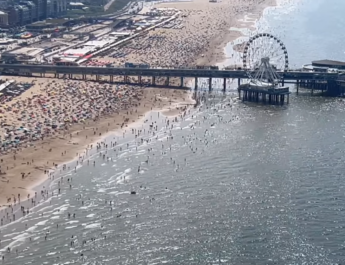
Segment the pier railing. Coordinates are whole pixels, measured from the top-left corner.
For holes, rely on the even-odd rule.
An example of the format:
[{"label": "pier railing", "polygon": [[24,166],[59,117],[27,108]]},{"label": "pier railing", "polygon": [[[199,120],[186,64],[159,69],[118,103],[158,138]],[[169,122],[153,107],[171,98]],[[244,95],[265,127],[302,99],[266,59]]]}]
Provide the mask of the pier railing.
[{"label": "pier railing", "polygon": [[[0,64],[0,71],[4,73],[11,73],[20,75],[41,74],[50,73],[71,75],[69,74],[88,75],[113,76],[143,76],[168,77],[213,78],[232,78],[247,79],[247,73],[243,70],[221,70],[213,69],[173,68],[136,68],[114,67],[94,67],[72,66],[40,65],[28,64]],[[278,72],[279,76],[284,80],[337,80],[339,73],[322,73],[314,72],[296,71],[292,70],[287,72]]]}]

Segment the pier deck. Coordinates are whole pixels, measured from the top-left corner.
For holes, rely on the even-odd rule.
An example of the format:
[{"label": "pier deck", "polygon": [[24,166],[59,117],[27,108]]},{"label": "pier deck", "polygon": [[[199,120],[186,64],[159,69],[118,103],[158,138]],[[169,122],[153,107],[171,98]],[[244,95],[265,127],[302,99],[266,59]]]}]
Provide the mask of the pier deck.
[{"label": "pier deck", "polygon": [[243,101],[261,102],[276,105],[280,105],[284,104],[286,98],[286,102],[288,105],[289,101],[289,96],[291,92],[289,91],[289,87],[277,87],[273,88],[267,87],[255,87],[251,86],[248,84],[243,84],[238,87],[239,98]]},{"label": "pier deck", "polygon": [[[181,68],[136,68],[114,67],[94,67],[72,66],[67,66],[24,64],[0,64],[0,72],[11,72],[19,74],[42,74],[47,73],[89,75],[101,75],[108,76],[113,75],[124,76],[140,76],[173,77],[186,77],[209,78],[238,78],[247,79],[247,72],[243,70],[227,70],[205,69]],[[282,79],[287,80],[335,80],[339,77],[337,73],[322,73],[297,71],[277,72]]]},{"label": "pier deck", "polygon": [[[195,88],[197,90],[198,78],[208,78],[210,91],[212,88],[212,79],[217,78],[224,79],[224,91],[226,90],[226,79],[238,79],[239,87],[241,84],[241,79],[248,79],[247,72],[239,69],[235,70],[202,69],[188,68],[143,68],[109,67],[94,67],[72,66],[40,65],[38,64],[0,64],[0,73],[11,75],[34,76],[35,74],[44,77],[48,74],[52,74],[56,78],[74,78],[76,75],[83,80],[95,78],[96,81],[100,81],[102,76],[107,76],[112,83],[115,76],[123,76],[125,81],[131,76],[136,76],[141,84],[141,77],[150,77],[152,81],[151,85],[156,86],[155,79],[163,76],[167,80],[166,85],[169,86],[169,78],[174,77],[180,78],[180,88],[184,83],[184,78],[195,78]],[[337,73],[317,72],[309,72],[298,70],[292,70],[284,72],[276,72],[281,79],[280,82],[284,88],[285,83],[296,83],[298,88],[300,85],[307,84],[314,89],[321,89],[325,90],[325,94],[331,96],[340,96],[344,94],[344,86],[343,82],[338,82],[341,75]],[[267,91],[251,91],[254,93],[269,94]],[[275,98],[277,93],[269,93]],[[287,95],[278,95],[285,98]],[[241,91],[245,89],[240,88]]]}]

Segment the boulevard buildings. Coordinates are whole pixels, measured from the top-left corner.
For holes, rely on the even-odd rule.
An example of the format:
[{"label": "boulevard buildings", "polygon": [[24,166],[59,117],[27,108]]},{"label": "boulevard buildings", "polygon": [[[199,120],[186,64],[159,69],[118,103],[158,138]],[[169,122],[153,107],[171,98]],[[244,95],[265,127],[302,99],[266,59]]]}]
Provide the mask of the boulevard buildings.
[{"label": "boulevard buildings", "polygon": [[66,12],[67,8],[67,0],[29,0],[31,1],[23,0],[19,0],[14,2],[6,0],[0,0],[0,28],[11,28],[25,25],[41,20],[52,17],[56,17],[62,15]]}]

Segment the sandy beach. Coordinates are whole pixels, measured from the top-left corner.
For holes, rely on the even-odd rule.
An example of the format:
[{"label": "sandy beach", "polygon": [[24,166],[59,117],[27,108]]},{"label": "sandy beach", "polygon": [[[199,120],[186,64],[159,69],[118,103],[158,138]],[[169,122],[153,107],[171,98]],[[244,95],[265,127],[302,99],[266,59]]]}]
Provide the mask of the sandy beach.
[{"label": "sandy beach", "polygon": [[[20,83],[25,82],[34,84],[30,89],[1,107],[0,132],[2,136],[0,198],[0,206],[13,205],[34,195],[33,188],[51,177],[55,168],[79,156],[89,145],[98,141],[106,134],[115,130],[122,130],[127,133],[126,126],[141,119],[148,111],[159,110],[165,115],[178,115],[194,103],[188,91],[184,90],[163,89],[122,85],[63,79],[16,77],[4,77],[4,79],[12,79]],[[206,0],[199,1],[162,3],[156,7],[177,8],[182,13],[176,22],[180,25],[179,29],[158,29],[133,41],[134,42],[120,49],[127,55],[121,58],[105,56],[99,59],[121,64],[125,62],[147,63],[155,67],[180,67],[198,64],[203,65],[212,65],[224,59],[224,48],[227,43],[239,37],[241,33],[229,31],[230,27],[251,27],[251,24],[245,25],[237,20],[247,14],[259,18],[265,7],[275,4],[275,0],[241,0],[214,2]]]},{"label": "sandy beach", "polygon": [[[237,85],[248,83],[248,79],[226,78],[184,78],[186,88],[179,88],[180,78],[157,77],[154,69],[146,76],[116,76],[96,76],[95,68],[91,68],[86,80],[79,74],[53,76],[59,69],[52,69],[46,76],[24,72],[8,71],[22,76],[1,76],[0,87],[0,171],[0,263],[8,265],[29,264],[119,264],[123,265],[230,264],[343,264],[345,259],[344,244],[345,231],[342,224],[345,217],[345,186],[343,182],[345,167],[342,161],[344,99],[329,96],[285,82],[280,94],[289,88],[291,104],[282,106],[242,101]],[[224,67],[256,70],[258,59],[267,65],[268,59],[274,70],[280,70],[277,50],[281,50],[288,60],[281,60],[291,71],[319,59],[339,60],[343,57],[341,31],[341,1],[332,6],[325,0],[277,0],[277,6],[263,8],[274,1],[194,0],[193,2],[161,3],[155,6],[177,8],[179,17],[173,22],[158,28],[119,49],[119,56],[115,58],[112,50],[95,58],[95,66],[112,71],[118,64],[109,65],[104,58],[109,57],[128,68],[145,68],[137,65],[123,65],[120,60],[136,63],[146,62],[154,67],[180,67],[179,71],[188,73],[191,66],[209,73],[218,66],[221,73]],[[114,33],[130,35],[128,31],[141,32],[170,12],[153,12],[150,17],[136,15],[125,22],[134,26],[119,26]],[[317,18],[329,14],[328,22]],[[251,51],[244,55],[243,50],[246,44]],[[177,88],[167,87],[168,79]],[[147,74],[139,69],[135,74]],[[83,57],[82,53],[70,59]],[[154,79],[157,86],[151,87]]]},{"label": "sandy beach", "polygon": [[[52,172],[55,168],[80,155],[91,144],[98,141],[108,133],[119,129],[126,133],[132,133],[125,129],[128,125],[141,119],[150,110],[160,110],[166,115],[176,115],[185,109],[188,105],[193,104],[188,91],[184,90],[149,88],[144,89],[136,87],[113,85],[114,89],[122,91],[131,91],[132,95],[122,102],[118,102],[117,109],[102,112],[99,108],[102,104],[112,103],[108,93],[106,98],[101,98],[99,104],[85,108],[91,111],[99,110],[99,113],[94,112],[92,116],[82,117],[78,120],[73,120],[73,116],[77,111],[73,107],[79,100],[77,95],[91,94],[87,97],[86,104],[91,103],[87,100],[96,95],[91,93],[102,90],[112,91],[109,86],[92,82],[83,82],[63,80],[45,79],[32,80],[32,78],[12,77],[19,82],[26,82],[31,81],[35,83],[33,87],[11,102],[12,111],[4,112],[0,122],[8,124],[16,131],[21,127],[36,134],[41,133],[36,140],[23,138],[19,147],[12,146],[2,152],[1,160],[0,205],[8,205],[33,196],[34,193],[32,189],[52,176]],[[75,89],[79,88],[79,92],[69,94],[65,91],[66,86]],[[29,108],[29,112],[16,112],[15,105],[18,109]],[[8,133],[8,126],[2,126],[1,130],[2,134]],[[50,129],[54,120],[59,129]],[[48,111],[41,110],[43,101]],[[35,127],[32,123],[41,124]],[[54,91],[54,98],[50,93]],[[64,98],[62,105],[60,99]],[[59,124],[64,124],[62,128]]]},{"label": "sandy beach", "polygon": [[118,65],[122,65],[126,62],[141,63],[145,63],[149,64],[153,67],[185,67],[199,65],[213,65],[222,61],[225,59],[224,50],[225,45],[241,36],[240,31],[230,31],[230,27],[247,28],[254,29],[254,24],[250,22],[239,21],[245,16],[250,16],[252,22],[260,18],[265,7],[277,5],[275,0],[242,0],[210,2],[207,0],[197,0],[199,1],[175,2],[158,3],[155,7],[160,8],[174,8],[180,12],[179,16],[174,22],[175,27],[171,28],[158,28],[150,32],[146,35],[136,38],[133,42],[126,46],[120,48],[116,48],[116,53],[122,53],[124,56],[114,58],[110,53],[106,56],[95,59],[99,61],[104,60]]}]

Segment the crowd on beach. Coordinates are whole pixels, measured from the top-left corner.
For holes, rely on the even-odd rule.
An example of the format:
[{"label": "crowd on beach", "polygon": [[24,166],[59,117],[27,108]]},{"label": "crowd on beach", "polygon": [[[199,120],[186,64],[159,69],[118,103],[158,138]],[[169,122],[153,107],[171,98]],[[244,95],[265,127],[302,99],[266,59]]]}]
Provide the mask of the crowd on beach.
[{"label": "crowd on beach", "polygon": [[[34,80],[33,88],[8,102],[0,108],[1,113],[0,122],[1,159],[0,168],[1,180],[0,184],[1,204],[10,205],[26,198],[33,198],[26,189],[22,189],[21,186],[30,185],[30,179],[39,179],[36,174],[47,174],[51,168],[55,169],[58,164],[74,157],[72,150],[79,149],[84,145],[95,140],[110,130],[123,128],[154,108],[174,108],[173,106],[188,97],[186,91],[178,91],[163,89],[152,90],[144,86],[135,86],[88,81],[72,80],[67,79],[57,80],[47,78]],[[25,154],[29,154],[28,158]]]},{"label": "crowd on beach", "polygon": [[[61,83],[52,79],[48,81],[34,80],[38,89],[34,92],[29,90],[22,96],[1,106],[0,110],[3,114],[0,119],[1,147],[1,154],[13,153],[12,160],[16,161],[16,153],[23,147],[33,145],[35,141],[47,139],[58,136],[72,138],[72,134],[69,135],[69,130],[73,124],[85,124],[89,121],[96,121],[103,117],[125,110],[133,113],[142,104],[143,88],[134,86],[64,79]],[[229,29],[237,16],[244,13],[253,11],[263,0],[235,0],[215,3],[202,2],[203,7],[190,2],[182,11],[180,21],[183,29],[159,29],[139,38],[133,42],[131,46],[121,48],[125,56],[121,58],[107,58],[107,61],[117,64],[123,64],[124,62],[145,63],[149,64],[153,67],[187,67],[195,62],[198,57],[204,60],[204,64],[211,64],[218,52],[212,49],[224,41],[224,29]],[[1,225],[7,224],[31,212],[28,207],[20,206],[19,213],[15,212],[19,202],[28,199],[31,207],[35,206],[39,198],[47,199],[51,196],[56,196],[48,188],[44,188],[37,194],[28,194],[26,198],[21,198],[20,194],[12,194],[8,199],[8,208],[1,213]],[[86,159],[90,151],[106,148],[116,148],[116,142],[106,143],[102,142],[95,145],[89,145],[84,152],[76,154],[79,158],[76,163],[91,163]],[[63,185],[67,183],[67,189],[72,187],[72,178],[58,180],[58,194]],[[44,169],[45,175],[53,181],[55,177],[55,171],[58,165],[54,165],[53,169]],[[0,174],[6,174],[6,166],[1,162]],[[121,127],[129,123],[128,118],[121,117],[122,122]],[[23,179],[29,176],[31,172],[19,172]],[[152,123],[150,134],[154,134],[157,129]],[[101,134],[95,127],[92,132],[94,135]],[[136,137],[140,138],[143,132],[136,132]],[[75,217],[74,213],[69,213],[68,218]],[[29,159],[25,162],[30,164],[35,162]],[[108,159],[105,152],[102,159]],[[61,170],[69,170],[64,165]],[[72,237],[71,245],[75,243]],[[186,111],[186,107],[179,111]],[[64,156],[64,150],[60,156]],[[96,166],[94,161],[92,166]],[[81,198],[81,203],[85,202]],[[222,48],[220,54],[223,54]]]},{"label": "crowd on beach", "polygon": [[[8,207],[4,208],[0,211],[0,227],[8,224],[26,215],[30,214],[32,208],[36,206],[40,202],[45,201],[60,195],[63,189],[71,190],[73,186],[72,176],[59,177],[64,173],[71,171],[76,172],[78,165],[85,165],[94,167],[99,166],[96,160],[89,158],[94,154],[98,152],[103,161],[113,161],[108,151],[112,150],[120,152],[129,148],[129,145],[119,147],[117,141],[108,141],[105,139],[96,143],[87,145],[84,151],[77,153],[77,159],[70,164],[57,165],[49,170],[44,170],[44,173],[50,181],[55,181],[57,184],[57,189],[54,191],[45,186],[33,194],[28,194],[27,198],[21,198],[20,194],[12,196],[14,198],[8,198]],[[128,129],[123,132],[123,138],[133,134],[137,143],[137,147],[147,142],[151,141],[151,137],[156,135],[159,129],[155,122],[151,122],[147,129]],[[98,113],[90,111],[91,117],[95,118],[99,117],[100,113],[108,113],[108,109],[106,107],[102,108],[96,108]],[[173,128],[173,123],[178,121],[177,116],[170,118],[165,118],[165,123],[168,128]],[[177,108],[179,113],[183,113],[178,117],[183,118],[188,112],[187,106]],[[94,242],[97,238],[91,238],[82,240],[82,245]],[[18,249],[11,249],[11,247],[6,247],[7,254],[14,252],[18,255]],[[76,199],[80,201],[81,205],[85,204],[87,199],[80,195]],[[67,219],[77,218],[76,213],[67,212]],[[72,235],[70,243],[71,248],[77,242],[77,238]],[[71,105],[67,105],[72,114],[74,110],[79,110],[78,106],[75,108]],[[113,211],[112,200],[104,202],[110,206],[110,211]],[[45,233],[44,240],[49,239],[49,230]],[[122,101],[122,107],[126,108],[128,103],[127,101]],[[140,92],[135,93],[132,89],[129,95],[140,95]],[[98,132],[97,128],[93,128],[94,135]],[[3,252],[2,259],[4,261],[6,256]],[[28,237],[29,242],[33,241],[32,237]],[[61,120],[69,116],[62,115]],[[142,168],[138,165],[138,174]],[[157,94],[154,100],[159,101]],[[75,85],[73,81],[65,81]],[[59,224],[56,224],[56,229],[59,229]],[[102,238],[106,239],[106,235],[102,235]],[[144,123],[149,123],[149,120],[145,120]],[[133,190],[131,194],[137,194]],[[61,154],[63,157],[66,151]],[[135,104],[133,99],[131,104]],[[146,163],[150,163],[147,159]],[[117,217],[121,217],[121,213]],[[82,95],[85,90],[82,90]],[[125,182],[125,177],[122,178]],[[1,248],[1,239],[0,246]]]},{"label": "crowd on beach", "polygon": [[[78,183],[71,174],[65,174],[69,172],[77,171],[79,165],[96,168],[101,166],[105,163],[110,163],[115,162],[116,157],[127,151],[140,152],[139,148],[145,146],[145,155],[146,159],[137,164],[132,164],[131,167],[134,168],[133,174],[143,174],[143,168],[155,163],[154,157],[161,155],[166,155],[171,156],[169,165],[176,171],[182,171],[187,165],[189,158],[187,157],[178,159],[173,157],[171,153],[171,147],[174,142],[174,133],[172,130],[179,126],[175,124],[186,117],[191,117],[194,121],[194,126],[191,124],[189,134],[184,137],[184,145],[188,146],[192,155],[198,152],[203,152],[211,142],[208,142],[209,132],[207,128],[203,136],[197,138],[193,131],[195,126],[200,126],[201,122],[208,123],[207,116],[196,118],[188,107],[181,107],[179,116],[169,118],[161,116],[165,130],[165,139],[160,142],[161,149],[153,149],[146,145],[158,138],[160,128],[156,121],[152,120],[152,116],[144,121],[146,125],[140,128],[130,128],[124,132],[124,137],[134,136],[134,144],[119,144],[115,138],[103,139],[93,144],[89,144],[85,149],[77,154],[77,159],[71,163],[67,164],[63,164],[56,170],[50,170],[45,172],[49,179],[56,183],[55,189],[51,190],[43,186],[41,190],[32,195],[27,204],[21,204],[16,207],[10,205],[7,209],[0,211],[1,225],[6,224],[30,213],[32,208],[36,206],[39,201],[47,201],[51,204],[55,202],[54,199],[67,192],[77,192],[74,194],[75,206],[69,208],[66,212],[62,213],[62,220],[53,220],[53,226],[43,230],[34,239],[30,232],[26,235],[25,240],[28,244],[48,241],[55,237],[55,234],[64,229],[69,220],[80,220],[80,214],[86,214],[83,211],[79,212],[78,209],[82,209],[86,205],[92,204],[89,197],[78,192],[78,188],[74,188]],[[102,222],[97,230],[99,235],[92,234],[88,235],[77,232],[68,233],[69,237],[66,247],[74,250],[78,250],[77,255],[84,259],[84,249],[88,249],[94,244],[99,244],[108,240],[113,240],[114,235],[110,233],[103,233],[104,228]],[[101,202],[98,198],[98,204],[104,203],[102,207],[104,216],[111,216],[115,219],[119,218],[137,218],[141,215],[126,216],[116,208],[116,201],[110,197]],[[225,109],[233,107],[232,100],[228,100],[217,106],[213,103],[205,105],[204,109],[212,109],[213,112],[219,112]],[[5,252],[2,253],[2,259],[6,260],[11,258],[13,254],[19,255],[22,249],[7,247]],[[130,190],[128,196],[140,195],[140,190],[145,190],[146,186],[142,185],[136,190]],[[235,114],[231,120],[223,120],[220,115],[218,119],[218,123],[227,123],[239,119]],[[155,197],[148,196],[147,200],[151,203],[155,203]],[[166,184],[162,183],[162,190],[169,190]],[[127,182],[126,175],[120,177],[122,182]],[[195,145],[200,142],[204,144],[200,146]],[[37,214],[43,218],[43,212]],[[203,94],[199,94],[203,102]],[[27,224],[25,224],[25,229],[28,229]],[[211,127],[216,124],[210,124]]]},{"label": "crowd on beach", "polygon": [[[120,58],[115,58],[108,56],[105,57],[106,61],[112,62],[116,65],[122,65],[126,62],[141,63],[150,64],[151,67],[183,67],[194,66],[197,60],[201,60],[203,64],[212,64],[223,58],[223,47],[219,47],[222,43],[226,44],[228,41],[226,32],[232,27],[236,27],[238,23],[237,19],[241,15],[251,13],[258,16],[262,9],[258,9],[258,5],[262,5],[268,1],[256,0],[236,0],[232,1],[224,1],[212,3],[201,1],[198,5],[193,2],[187,3],[177,3],[173,5],[181,10],[180,17],[174,22],[181,26],[181,29],[175,29],[159,28],[135,39],[131,44],[118,48],[116,52],[122,54]],[[171,5],[162,3],[161,7],[168,7]]]},{"label": "crowd on beach", "polygon": [[0,130],[4,136],[2,140],[2,152],[17,146],[19,146],[26,142],[41,139],[56,134],[58,130],[64,130],[74,123],[80,123],[86,120],[91,119],[95,120],[104,115],[110,114],[122,109],[126,109],[135,104],[140,104],[139,101],[142,91],[138,87],[123,85],[103,84],[65,79],[63,83],[58,83],[53,80],[50,82],[39,82],[40,90],[26,97],[20,98],[12,102],[8,102],[0,108],[1,113],[3,113]]},{"label": "crowd on beach", "polygon": [[[39,92],[21,100],[10,102],[2,106],[0,110],[5,115],[1,119],[1,131],[5,137],[1,139],[2,150],[14,147],[26,141],[41,139],[56,132],[56,129],[65,128],[70,123],[81,122],[85,119],[97,119],[100,115],[113,112],[130,104],[132,99],[137,101],[141,91],[129,86],[120,86],[65,80],[65,84],[58,84],[53,82],[46,84],[40,84],[41,88]],[[183,27],[182,29],[159,29],[137,39],[132,44],[123,47],[125,58],[109,58],[108,62],[117,61],[118,65],[130,61],[137,63],[147,63],[154,67],[188,67],[199,55],[210,64],[213,58],[206,53],[217,40],[222,42],[224,29],[228,29],[238,15],[250,12],[266,1],[260,0],[236,0],[212,3],[201,1],[199,6],[192,3],[181,3],[176,5],[182,8],[180,17],[178,21]]]}]

